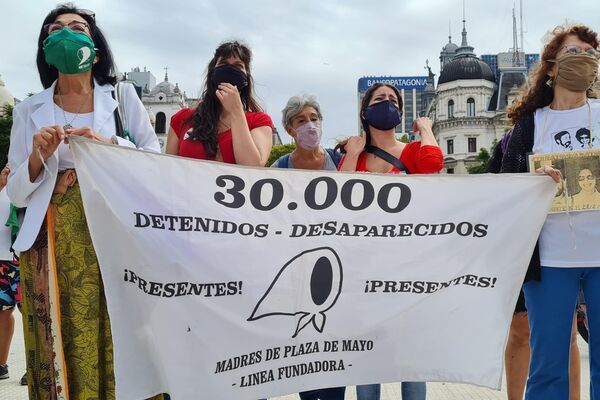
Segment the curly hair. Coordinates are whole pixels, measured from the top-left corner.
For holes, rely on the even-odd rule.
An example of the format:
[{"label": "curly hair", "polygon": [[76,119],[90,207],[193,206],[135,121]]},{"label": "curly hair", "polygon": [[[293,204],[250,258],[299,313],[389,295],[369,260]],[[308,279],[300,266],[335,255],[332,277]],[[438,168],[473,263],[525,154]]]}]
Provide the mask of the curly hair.
[{"label": "curly hair", "polygon": [[[546,35],[546,43],[542,52],[540,61],[536,67],[530,72],[529,80],[521,86],[519,97],[507,111],[508,118],[515,124],[526,115],[532,113],[537,109],[548,105],[552,102],[554,95],[553,88],[545,84],[550,77],[549,72],[555,64],[551,61],[555,59],[568,35],[575,35],[582,41],[591,45],[594,49],[598,49],[600,44],[597,33],[585,25],[576,24],[574,25],[559,25]],[[598,96],[594,89],[590,88],[587,92],[587,98],[597,98]]]}]

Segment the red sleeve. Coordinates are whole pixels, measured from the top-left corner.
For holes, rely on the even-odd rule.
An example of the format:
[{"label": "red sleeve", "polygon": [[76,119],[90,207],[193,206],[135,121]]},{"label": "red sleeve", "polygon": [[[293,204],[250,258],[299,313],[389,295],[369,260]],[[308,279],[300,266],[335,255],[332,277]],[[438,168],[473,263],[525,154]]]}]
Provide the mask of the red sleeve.
[{"label": "red sleeve", "polygon": [[343,154],[343,155],[338,165],[337,170],[337,171],[341,171],[341,168],[345,160],[346,156],[346,154]]},{"label": "red sleeve", "polygon": [[188,119],[192,116],[193,110],[186,108],[180,110],[175,114],[171,118],[170,122],[170,126],[173,130],[177,136],[180,141],[183,135],[189,128],[189,124],[187,124]]},{"label": "red sleeve", "polygon": [[252,130],[263,126],[267,126],[273,129],[274,127],[271,117],[265,113],[260,112],[247,113],[247,119],[249,130]]},{"label": "red sleeve", "polygon": [[406,166],[411,173],[416,174],[427,174],[439,172],[444,166],[443,155],[441,150],[438,146],[428,145],[421,146],[421,142],[412,142],[407,144],[402,153],[400,159]]}]

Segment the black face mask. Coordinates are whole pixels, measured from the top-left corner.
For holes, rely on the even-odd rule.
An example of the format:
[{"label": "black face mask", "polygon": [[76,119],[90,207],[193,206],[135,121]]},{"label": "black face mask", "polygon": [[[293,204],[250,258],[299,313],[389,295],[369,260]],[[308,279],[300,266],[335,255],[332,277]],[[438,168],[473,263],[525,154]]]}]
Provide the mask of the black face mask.
[{"label": "black face mask", "polygon": [[369,125],[379,130],[386,131],[395,127],[400,124],[402,116],[401,110],[388,100],[387,100],[373,104],[365,109],[364,118]]},{"label": "black face mask", "polygon": [[225,64],[215,68],[211,76],[211,80],[215,86],[217,86],[222,83],[229,83],[232,85],[236,86],[239,91],[248,85],[248,82],[245,73],[235,66],[230,64]]}]

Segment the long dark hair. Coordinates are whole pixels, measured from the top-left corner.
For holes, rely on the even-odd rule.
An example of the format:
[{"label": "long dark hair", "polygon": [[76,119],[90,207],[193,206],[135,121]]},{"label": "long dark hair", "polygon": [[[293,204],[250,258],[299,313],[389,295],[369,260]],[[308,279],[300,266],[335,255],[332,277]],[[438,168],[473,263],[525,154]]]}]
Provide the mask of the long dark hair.
[{"label": "long dark hair", "polygon": [[90,33],[98,55],[98,61],[93,65],[92,74],[100,85],[109,84],[114,85],[117,80],[115,76],[115,67],[112,54],[105,36],[95,23],[95,16],[86,10],[85,11],[78,8],[72,3],[65,3],[59,5],[46,16],[41,26],[38,42],[37,56],[36,60],[41,83],[45,89],[51,86],[54,81],[58,78],[58,72],[56,68],[46,63],[43,48],[43,42],[49,35],[44,26],[54,22],[58,16],[65,14],[76,14],[84,18],[89,26]]},{"label": "long dark hair", "polygon": [[[599,43],[597,33],[592,30],[588,27],[583,25],[562,25],[556,27],[547,35],[547,39],[541,57],[539,64],[531,71],[528,83],[524,83],[521,89],[519,96],[513,105],[508,108],[507,115],[513,124],[515,124],[526,115],[533,113],[536,109],[544,107],[548,105],[553,101],[554,93],[553,88],[547,85],[546,83],[550,77],[549,72],[555,64],[549,60],[554,60],[561,49],[564,42],[569,35],[575,35],[582,41],[591,45],[593,48],[598,49]],[[587,90],[587,98],[596,98],[597,94],[593,88]]]},{"label": "long dark hair", "polygon": [[[403,104],[403,100],[400,93],[396,87],[392,85],[383,83],[376,83],[367,90],[361,102],[361,108],[360,106],[359,116],[363,130],[366,135],[366,141],[365,146],[370,145],[370,128],[367,121],[364,117],[367,106],[368,107],[371,100],[376,90],[382,87],[387,87],[392,89],[396,95],[398,100],[398,107],[402,112]],[[335,150],[339,149],[343,153],[345,153],[345,146],[348,140],[346,139],[337,143]]]},{"label": "long dark hair", "polygon": [[244,63],[248,85],[241,89],[240,95],[243,107],[245,111],[257,112],[263,111],[254,96],[253,90],[254,84],[251,72],[251,66],[252,52],[247,46],[237,41],[233,41],[223,43],[216,49],[213,57],[208,65],[204,81],[202,93],[200,101],[188,121],[192,128],[191,139],[201,142],[207,155],[211,157],[215,156],[217,152],[218,142],[217,138],[219,121],[222,111],[222,107],[220,102],[216,96],[217,85],[212,82],[211,77],[219,59],[224,60],[228,59],[232,57],[237,57]]}]

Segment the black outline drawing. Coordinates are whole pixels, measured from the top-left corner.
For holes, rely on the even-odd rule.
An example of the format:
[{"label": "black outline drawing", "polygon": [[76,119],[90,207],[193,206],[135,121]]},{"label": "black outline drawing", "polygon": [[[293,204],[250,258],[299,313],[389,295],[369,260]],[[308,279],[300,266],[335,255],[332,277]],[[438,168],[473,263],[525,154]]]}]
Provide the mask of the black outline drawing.
[{"label": "black outline drawing", "polygon": [[[331,247],[320,247],[304,251],[290,259],[280,270],[275,277],[269,287],[254,308],[251,315],[246,321],[255,321],[264,317],[276,315],[286,315],[290,316],[301,315],[298,321],[295,332],[291,338],[295,338],[299,333],[303,329],[311,323],[319,333],[323,332],[324,327],[326,320],[325,312],[331,309],[335,304],[341,293],[343,278],[343,270],[340,258],[336,252]],[[332,253],[337,261],[337,267],[339,270],[339,283],[335,297],[329,306],[325,309],[321,310],[317,313],[312,313],[304,311],[298,311],[293,313],[289,312],[274,312],[263,314],[257,316],[256,314],[264,300],[266,299],[282,274],[288,266],[292,265],[295,261],[306,254],[321,250],[326,250]],[[315,303],[314,296],[311,289],[311,299],[316,306],[320,305]],[[323,304],[332,295],[330,294],[320,303]],[[330,293],[335,291],[333,280]],[[329,263],[333,271],[336,267],[333,263]],[[311,275],[311,288],[312,286],[312,276],[316,262]],[[306,320],[309,315],[311,317]]]}]

